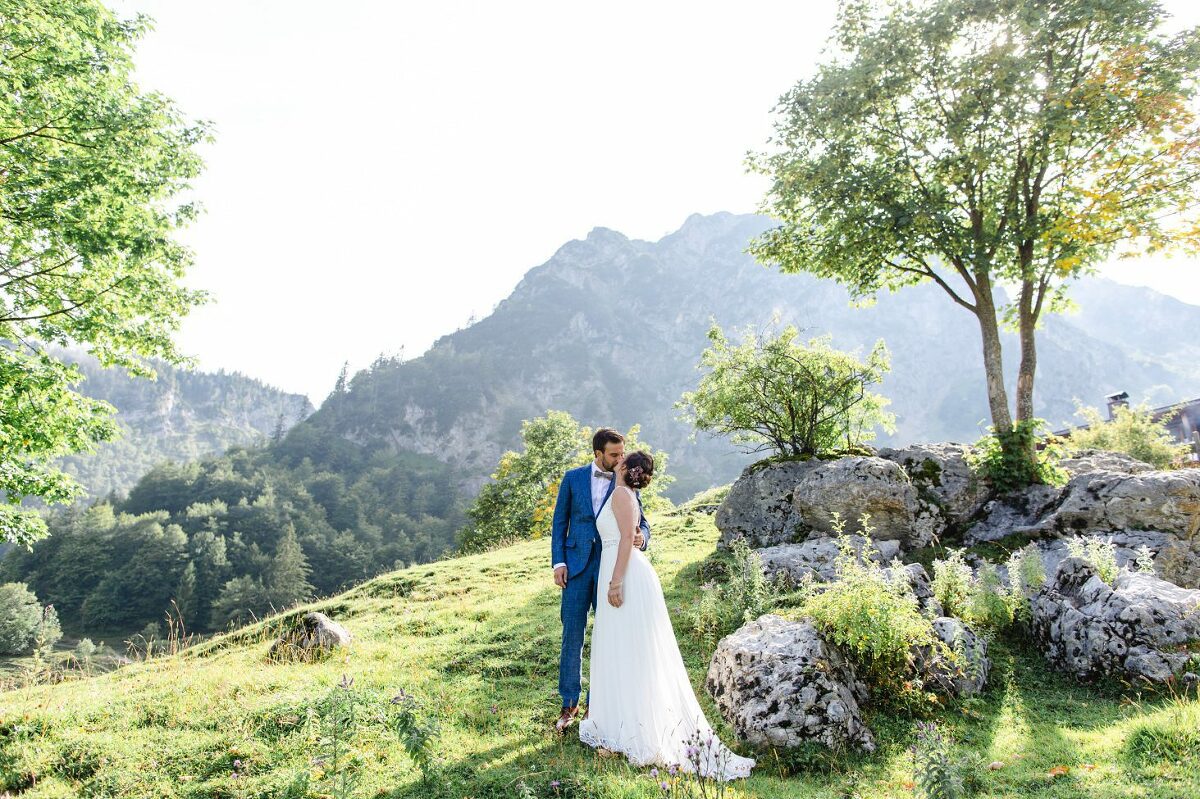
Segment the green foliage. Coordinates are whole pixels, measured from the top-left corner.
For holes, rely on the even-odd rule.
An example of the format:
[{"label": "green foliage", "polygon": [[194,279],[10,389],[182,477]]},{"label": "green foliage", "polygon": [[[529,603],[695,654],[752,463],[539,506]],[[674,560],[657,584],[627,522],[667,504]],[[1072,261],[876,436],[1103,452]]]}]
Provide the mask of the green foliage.
[{"label": "green foliage", "polygon": [[[480,551],[517,540],[545,537],[550,534],[554,509],[561,480],[565,471],[592,461],[591,428],[579,425],[568,413],[550,410],[545,416],[522,422],[522,452],[507,451],[502,455],[492,482],[483,486],[467,513],[472,522],[460,533],[460,550],[466,552]],[[640,493],[646,512],[660,509],[669,503],[662,494],[674,479],[667,471],[667,452],[654,451],[655,471],[651,484]],[[625,453],[650,448],[639,441],[639,426],[635,425],[625,435]]]},{"label": "green foliage", "polygon": [[1008,584],[1005,596],[1009,607],[1009,613],[1014,622],[1026,624],[1030,621],[1029,599],[1046,581],[1046,572],[1041,553],[1036,544],[1031,542],[1024,547],[1010,554],[1007,562]]},{"label": "green foliage", "polygon": [[985,561],[979,564],[977,573],[974,577],[972,589],[962,618],[973,627],[987,631],[997,631],[1005,629],[1013,623],[1013,607],[1015,603],[1011,600],[1006,586],[1002,584],[995,564]]},{"label": "green foliage", "polygon": [[0,655],[19,655],[31,653],[39,644],[39,637],[45,637],[51,646],[62,636],[53,607],[43,608],[35,594],[23,583],[0,583]]},{"label": "green foliage", "polygon": [[267,571],[265,586],[271,605],[276,609],[283,609],[311,598],[312,588],[307,579],[311,572],[307,559],[297,539],[294,525],[289,521],[286,525],[284,534],[277,544],[276,552]]},{"label": "green foliage", "polygon": [[919,722],[918,727],[917,739],[913,748],[915,781],[922,795],[928,799],[962,799],[968,795],[965,789],[963,778],[951,757],[950,746],[943,736],[937,724],[932,722]]},{"label": "green foliage", "polygon": [[963,549],[949,551],[946,558],[934,560],[931,587],[935,597],[942,605],[944,610],[948,615],[962,617],[971,597],[974,577],[971,567],[965,562]]},{"label": "green foliage", "polygon": [[706,371],[695,391],[685,393],[676,406],[697,429],[731,437],[733,442],[747,446],[750,451],[769,450],[784,456],[818,455],[842,448],[853,448],[873,439],[876,426],[892,432],[894,418],[883,410],[889,400],[867,389],[881,381],[890,368],[887,351],[881,339],[865,360],[831,347],[831,336],[812,339],[806,344],[797,343],[798,330],[790,325],[776,336],[746,332],[740,344],[731,343],[715,323],[708,333],[710,345],[702,354],[699,368]]},{"label": "green foliage", "polygon": [[[859,554],[851,537],[838,536],[840,552],[835,565],[838,579],[828,584],[802,586],[804,596],[797,614],[809,617],[827,640],[837,645],[853,660],[863,678],[875,689],[874,695],[895,706],[921,706],[925,703],[918,682],[911,680],[910,652],[913,647],[946,648],[936,637],[930,620],[921,615],[918,603],[906,581],[891,579],[886,569],[869,558],[869,546]],[[862,519],[863,535],[870,538],[869,520]]]},{"label": "green foliage", "polygon": [[723,582],[707,582],[690,608],[688,619],[693,633],[709,647],[715,646],[717,640],[747,622],[754,620],[768,611],[775,594],[774,587],[766,580],[760,556],[740,537],[732,543],[722,571]]},{"label": "green foliage", "polygon": [[1080,558],[1086,561],[1096,570],[1097,574],[1102,580],[1110,585],[1114,585],[1120,572],[1116,556],[1116,546],[1113,542],[1094,537],[1081,537],[1077,536],[1067,540],[1068,549],[1070,556]]},{"label": "green foliage", "polygon": [[37,497],[49,503],[67,503],[80,493],[80,488],[70,477],[51,464],[59,456],[79,450],[90,450],[96,442],[108,440],[117,433],[109,417],[112,406],[75,393],[73,386],[80,378],[79,371],[40,352],[29,354],[10,348],[3,343],[4,324],[0,320],[0,542],[7,541],[26,547],[47,534],[46,524],[37,510],[20,507],[23,497]]},{"label": "green foliage", "polygon": [[141,359],[154,356],[180,361],[171,339],[183,315],[205,297],[181,283],[191,254],[173,239],[175,231],[195,216],[194,206],[172,202],[201,170],[195,146],[207,136],[202,126],[187,123],[166,97],[140,91],[132,79],[134,43],[148,26],[144,18],[121,22],[98,0],[80,2],[13,0],[0,15],[0,41],[6,54],[0,65],[0,248],[0,341],[22,343],[0,348],[0,395],[22,406],[22,413],[6,407],[0,415],[0,489],[7,497],[0,511],[0,538],[26,545],[47,534],[39,516],[13,508],[26,495],[50,502],[68,501],[79,489],[48,461],[113,437],[107,406],[73,392],[79,374],[48,355],[40,342],[87,344],[104,365],[120,365],[148,375]]},{"label": "green foliage", "polygon": [[343,675],[341,682],[327,693],[325,697],[316,705],[320,734],[320,753],[316,760],[323,772],[323,781],[333,799],[353,799],[361,777],[360,771],[361,763],[353,756],[352,747],[359,732],[360,710],[366,702],[365,698],[353,685],[353,679]]},{"label": "green foliage", "polygon": [[1116,406],[1111,420],[1105,420],[1096,408],[1079,405],[1076,412],[1087,427],[1072,429],[1065,443],[1072,453],[1090,449],[1096,449],[1120,452],[1164,470],[1184,457],[1190,448],[1187,444],[1176,443],[1166,424],[1171,416],[1156,420],[1148,403],[1135,406]]},{"label": "green foliage", "polygon": [[989,481],[996,490],[1003,493],[1033,484],[1063,485],[1068,475],[1057,465],[1063,454],[1060,438],[1042,435],[1047,426],[1042,418],[1019,421],[1010,431],[1002,433],[993,428],[975,444],[968,456],[969,463],[976,472]]},{"label": "green foliage", "polygon": [[422,706],[415,697],[402,691],[391,700],[395,710],[393,721],[394,728],[402,743],[406,752],[420,770],[424,782],[428,784],[437,773],[438,760],[436,750],[440,733],[440,726],[435,716]]}]

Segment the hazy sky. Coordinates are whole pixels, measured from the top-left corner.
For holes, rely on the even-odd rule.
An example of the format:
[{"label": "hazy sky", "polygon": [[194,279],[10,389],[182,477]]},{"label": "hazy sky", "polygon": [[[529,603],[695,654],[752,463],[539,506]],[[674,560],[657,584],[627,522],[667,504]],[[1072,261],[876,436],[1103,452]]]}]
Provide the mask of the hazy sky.
[{"label": "hazy sky", "polygon": [[[187,319],[179,341],[204,369],[234,369],[322,402],[344,360],[361,369],[382,352],[418,356],[438,337],[490,312],[528,269],[543,262],[561,245],[599,225],[652,241],[675,229],[693,212],[756,211],[765,183],[743,170],[745,152],[762,147],[771,132],[771,110],[780,95],[813,68],[832,24],[836,2],[472,2],[313,2],[306,0],[109,0],[122,16],[144,10],[157,24],[138,49],[139,81],[174,98],[188,115],[214,122],[217,141],[204,149],[208,169],[195,187],[207,213],[183,236],[198,256],[189,284],[210,290],[215,301]],[[1125,264],[1111,272],[1118,280],[1146,284],[1200,305],[1200,265],[1178,261]],[[1200,24],[1200,8],[1175,0],[1164,3],[1186,24]]]}]

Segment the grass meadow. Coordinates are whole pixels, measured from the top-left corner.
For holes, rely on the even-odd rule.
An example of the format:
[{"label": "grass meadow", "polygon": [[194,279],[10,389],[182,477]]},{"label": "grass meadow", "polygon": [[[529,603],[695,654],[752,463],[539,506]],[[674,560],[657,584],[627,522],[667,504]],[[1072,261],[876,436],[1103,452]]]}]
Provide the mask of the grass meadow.
[{"label": "grass meadow", "polygon": [[[558,591],[551,582],[547,541],[534,541],[382,575],[345,593],[194,646],[182,652],[91,677],[13,688],[0,694],[0,795],[26,798],[87,797],[558,797],[649,799],[667,794],[650,773],[581,746],[574,732],[556,738],[550,727],[557,714]],[[953,745],[952,756],[966,765],[969,795],[994,797],[1197,799],[1200,787],[1200,703],[1187,696],[1147,695],[1117,686],[1083,686],[1048,669],[1036,653],[1018,641],[994,641],[991,685],[984,696],[948,707],[936,717]],[[762,751],[753,778],[727,787],[726,797],[919,797],[911,751],[918,720],[877,714],[868,715],[880,746],[873,755]],[[654,518],[653,560],[663,582],[689,669],[705,710],[727,741],[732,738],[702,688],[710,651],[690,631],[686,612],[701,591],[701,566],[714,553],[717,535],[710,516],[685,509]],[[269,642],[290,615],[318,608],[347,626],[356,640],[350,649],[320,662],[275,663],[265,658]],[[423,724],[433,762],[424,773],[407,747],[397,712],[407,707]]]}]

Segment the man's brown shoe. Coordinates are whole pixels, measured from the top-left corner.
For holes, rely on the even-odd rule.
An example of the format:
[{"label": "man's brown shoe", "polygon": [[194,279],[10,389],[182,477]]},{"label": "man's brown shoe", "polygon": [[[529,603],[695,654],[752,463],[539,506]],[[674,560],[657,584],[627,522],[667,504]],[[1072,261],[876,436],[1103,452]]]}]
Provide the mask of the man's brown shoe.
[{"label": "man's brown shoe", "polygon": [[578,706],[568,708],[564,707],[561,712],[554,726],[556,733],[561,734],[574,722],[578,714]]}]

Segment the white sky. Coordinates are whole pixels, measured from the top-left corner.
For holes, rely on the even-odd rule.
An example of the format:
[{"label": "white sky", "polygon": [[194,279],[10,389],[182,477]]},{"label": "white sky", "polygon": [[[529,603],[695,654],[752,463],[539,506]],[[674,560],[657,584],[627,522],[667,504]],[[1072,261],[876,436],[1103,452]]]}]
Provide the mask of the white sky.
[{"label": "white sky", "polygon": [[[122,16],[144,10],[158,23],[138,50],[139,81],[174,98],[187,115],[215,122],[216,142],[204,149],[208,167],[195,189],[207,212],[183,235],[198,257],[189,284],[209,290],[216,300],[187,318],[179,342],[206,369],[236,370],[322,402],[343,361],[361,369],[382,352],[418,356],[438,337],[490,312],[528,269],[543,262],[561,245],[599,225],[652,241],[675,229],[693,212],[754,212],[766,184],[744,171],[743,156],[767,142],[775,100],[815,65],[832,23],[837,2],[541,2],[228,0],[108,0]],[[1126,263],[1110,272],[1114,279],[1151,286],[1200,305],[1200,265],[1179,260]],[[1166,0],[1181,23],[1200,24],[1200,9],[1183,0]]]}]

